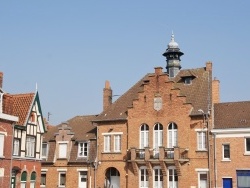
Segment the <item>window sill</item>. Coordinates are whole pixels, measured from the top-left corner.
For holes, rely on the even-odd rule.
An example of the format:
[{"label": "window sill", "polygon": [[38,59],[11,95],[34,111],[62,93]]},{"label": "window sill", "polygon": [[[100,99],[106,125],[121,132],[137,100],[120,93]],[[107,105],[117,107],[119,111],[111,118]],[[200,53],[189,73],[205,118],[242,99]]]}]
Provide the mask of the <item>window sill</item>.
[{"label": "window sill", "polygon": [[113,152],[102,152],[102,154],[121,154],[121,150],[120,152],[115,152],[111,151]]},{"label": "window sill", "polygon": [[222,159],[221,162],[231,162],[231,159]]},{"label": "window sill", "polygon": [[204,150],[206,149],[202,150],[196,150],[196,152],[207,152],[209,150]]},{"label": "window sill", "polygon": [[250,152],[246,152],[245,151],[244,156],[250,156]]},{"label": "window sill", "polygon": [[0,159],[5,159],[5,156],[0,156]]}]

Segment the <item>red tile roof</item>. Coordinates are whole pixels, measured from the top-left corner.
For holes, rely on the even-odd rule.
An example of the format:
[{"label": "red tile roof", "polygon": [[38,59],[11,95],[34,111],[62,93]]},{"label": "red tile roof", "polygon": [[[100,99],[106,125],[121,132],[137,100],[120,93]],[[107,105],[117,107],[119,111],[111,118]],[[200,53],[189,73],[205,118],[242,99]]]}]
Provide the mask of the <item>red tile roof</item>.
[{"label": "red tile roof", "polygon": [[[200,115],[199,108],[206,112],[208,110],[211,100],[211,96],[209,91],[211,88],[211,80],[212,76],[210,75],[209,71],[206,71],[204,67],[202,68],[192,69],[180,70],[179,74],[174,78],[168,80],[173,81],[174,85],[174,89],[180,89],[180,96],[186,96],[186,102],[191,104],[193,106],[193,110],[191,111],[190,115]],[[145,84],[149,84],[149,77],[155,76],[155,73],[145,75],[139,82],[138,82],[133,86],[125,93],[120,97],[109,107],[105,110],[99,115],[97,117],[94,121],[98,122],[99,121],[106,121],[123,120],[127,120],[127,111],[129,107],[132,107],[132,103],[138,96],[138,92],[143,92],[144,86]],[[192,84],[188,85],[184,84],[184,77],[193,77]]]},{"label": "red tile roof", "polygon": [[217,129],[237,128],[250,128],[250,101],[240,101],[242,102],[237,102],[219,103],[214,105],[214,128]]},{"label": "red tile roof", "polygon": [[35,93],[28,93],[24,94],[4,94],[4,99],[3,97],[4,103],[3,108],[3,112],[7,114],[13,115],[19,117],[19,122],[16,123],[19,125],[24,125],[27,119],[33,103],[35,95]]}]

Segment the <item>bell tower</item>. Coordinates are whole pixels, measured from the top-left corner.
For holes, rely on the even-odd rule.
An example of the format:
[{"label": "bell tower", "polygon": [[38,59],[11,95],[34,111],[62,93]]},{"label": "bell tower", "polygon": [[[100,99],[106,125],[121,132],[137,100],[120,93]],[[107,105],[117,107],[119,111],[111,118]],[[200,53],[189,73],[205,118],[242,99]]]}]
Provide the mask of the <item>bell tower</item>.
[{"label": "bell tower", "polygon": [[174,35],[172,32],[171,39],[171,40],[169,44],[168,43],[168,48],[166,50],[162,55],[166,57],[167,67],[166,65],[167,73],[168,73],[170,78],[174,78],[179,72],[181,68],[180,61],[181,61],[180,58],[184,53],[180,51],[179,47],[177,42],[174,41]]}]

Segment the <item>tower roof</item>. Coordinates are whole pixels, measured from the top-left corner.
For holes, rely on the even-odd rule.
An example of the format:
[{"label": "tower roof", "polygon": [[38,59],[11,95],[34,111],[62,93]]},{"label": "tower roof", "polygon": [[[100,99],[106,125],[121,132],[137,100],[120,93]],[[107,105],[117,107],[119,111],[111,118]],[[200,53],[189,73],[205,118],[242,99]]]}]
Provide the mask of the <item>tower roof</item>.
[{"label": "tower roof", "polygon": [[171,39],[171,40],[168,45],[168,48],[179,48],[178,43],[174,41],[174,35],[172,32]]}]

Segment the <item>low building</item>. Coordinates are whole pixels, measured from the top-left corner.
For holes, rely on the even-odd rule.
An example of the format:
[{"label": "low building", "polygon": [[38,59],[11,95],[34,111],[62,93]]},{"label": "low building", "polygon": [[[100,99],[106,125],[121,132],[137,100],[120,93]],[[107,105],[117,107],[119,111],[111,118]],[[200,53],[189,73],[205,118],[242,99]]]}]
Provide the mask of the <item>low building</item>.
[{"label": "low building", "polygon": [[77,116],[57,126],[50,126],[47,133],[44,136],[42,147],[42,158],[41,181],[41,187],[58,187],[62,188],[64,187],[71,188],[81,188],[94,187],[96,178],[95,170],[96,162],[96,138],[96,127],[92,125],[92,121],[96,116]]},{"label": "low building", "polygon": [[250,187],[250,101],[243,102],[233,102],[214,104],[214,126],[212,131],[213,137],[214,152],[213,159],[214,165],[212,171],[214,171],[214,177],[215,187],[220,188],[246,187]]}]

